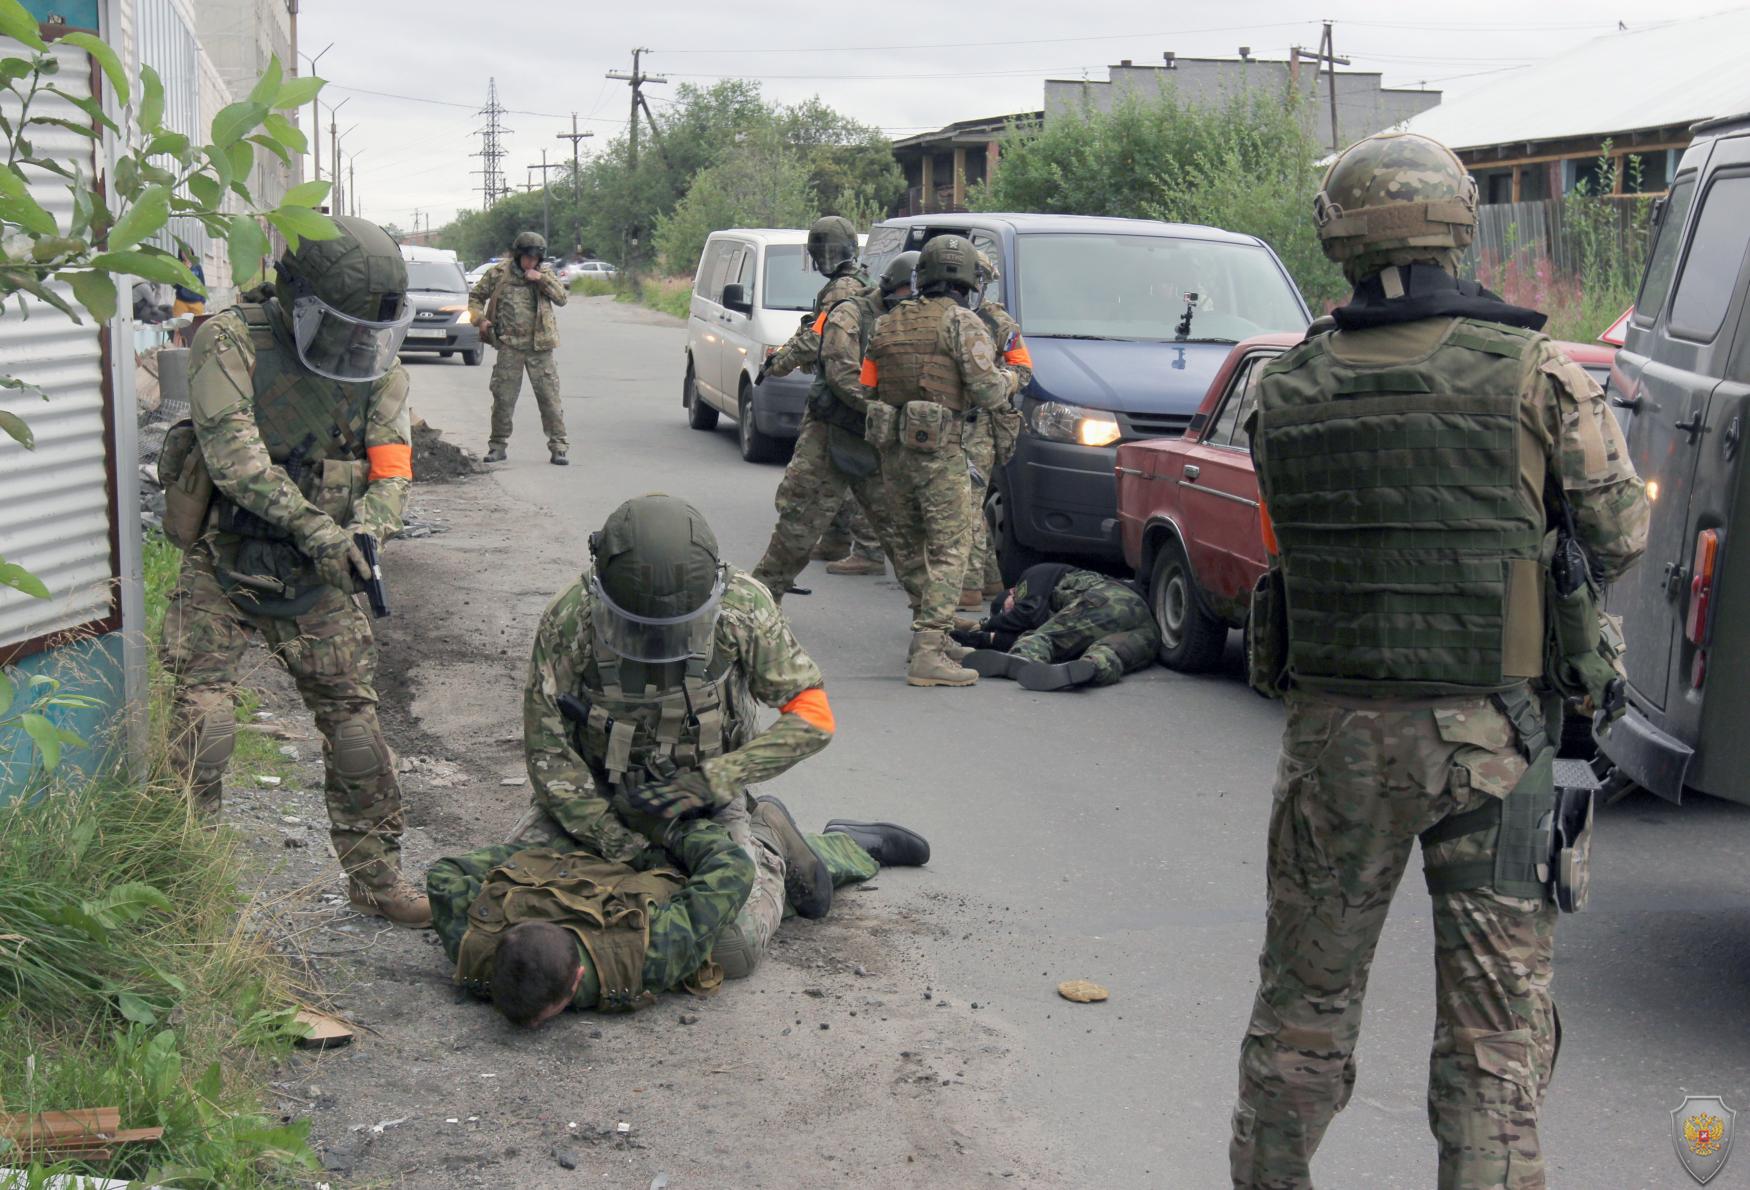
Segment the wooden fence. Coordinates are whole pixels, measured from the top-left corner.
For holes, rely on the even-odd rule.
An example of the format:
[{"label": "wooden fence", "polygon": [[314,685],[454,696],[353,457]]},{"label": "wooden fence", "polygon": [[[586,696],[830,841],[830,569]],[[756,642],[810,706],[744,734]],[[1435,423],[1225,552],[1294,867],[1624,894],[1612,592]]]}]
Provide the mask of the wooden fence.
[{"label": "wooden fence", "polygon": [[1476,237],[1460,262],[1463,276],[1476,277],[1480,266],[1485,272],[1512,266],[1519,270],[1548,271],[1567,277],[1576,277],[1603,258],[1621,262],[1621,267],[1637,276],[1648,244],[1650,202],[1605,198],[1589,199],[1559,199],[1480,206]]}]

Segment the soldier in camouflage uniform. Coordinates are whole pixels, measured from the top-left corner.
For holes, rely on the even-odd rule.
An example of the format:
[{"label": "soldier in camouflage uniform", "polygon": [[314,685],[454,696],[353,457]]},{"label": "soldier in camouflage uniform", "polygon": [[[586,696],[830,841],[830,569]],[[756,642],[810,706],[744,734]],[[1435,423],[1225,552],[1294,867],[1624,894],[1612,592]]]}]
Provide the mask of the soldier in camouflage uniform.
[{"label": "soldier in camouflage uniform", "polygon": [[1020,413],[1015,403],[1032,379],[1032,360],[1017,322],[990,290],[1001,278],[996,262],[981,250],[977,254],[981,297],[976,312],[992,337],[1003,372],[1012,384],[1008,405],[980,418],[967,435],[966,450],[973,469],[970,475],[974,536],[959,606],[975,609],[1006,590],[983,509],[997,469],[1011,457],[1020,428]]},{"label": "soldier in camouflage uniform", "polygon": [[1230,1156],[1235,1187],[1310,1187],[1309,1163],[1332,1117],[1351,1097],[1365,980],[1393,893],[1419,837],[1434,919],[1437,1007],[1427,1104],[1444,1187],[1528,1189],[1546,1184],[1537,1121],[1560,1035],[1551,990],[1555,908],[1546,889],[1552,750],[1538,702],[1544,667],[1544,548],[1552,490],[1571,503],[1579,536],[1605,580],[1622,573],[1644,551],[1649,509],[1617,425],[1596,384],[1538,332],[1543,316],[1507,304],[1453,274],[1475,225],[1475,182],[1446,147],[1414,134],[1383,133],[1354,144],[1331,165],[1314,210],[1326,251],[1356,287],[1350,304],[1334,311],[1336,330],[1316,333],[1263,370],[1252,437],[1274,570],[1252,606],[1253,676],[1262,689],[1286,689],[1287,719],[1268,840],[1268,913],[1258,992],[1242,1050]]},{"label": "soldier in camouflage uniform", "polygon": [[1115,684],[1125,674],[1151,666],[1161,644],[1158,628],[1148,604],[1130,583],[1063,564],[1041,563],[1024,572],[1014,588],[1000,598],[977,629],[954,631],[954,640],[973,649],[965,662],[981,676],[1015,678],[1025,689],[1041,691]]},{"label": "soldier in camouflage uniform", "polygon": [[553,465],[568,464],[568,442],[561,403],[559,377],[553,354],[559,343],[554,307],[566,305],[569,290],[545,260],[546,241],[539,233],[524,232],[515,237],[509,258],[490,267],[475,285],[469,297],[469,314],[484,340],[495,346],[496,356],[490,382],[493,405],[487,462],[504,461],[513,425],[513,415],[526,369],[537,402]]},{"label": "soldier in camouflage uniform", "polygon": [[[759,866],[755,893],[737,924],[732,957],[719,945],[718,959],[736,975],[751,972],[782,912],[788,876],[790,901],[806,916],[820,916],[830,904],[831,882],[798,833],[751,829],[749,786],[776,777],[830,743],[835,725],[820,671],[795,638],[765,586],[720,561],[714,535],[698,511],[675,497],[652,495],[625,502],[591,538],[592,569],[552,600],[537,629],[524,698],[524,743],[534,806],[511,840],[523,846],[579,847],[604,860],[643,868],[662,861],[661,841],[679,813],[706,813],[728,828]],[[777,722],[759,731],[757,703],[779,709]]]},{"label": "soldier in camouflage uniform", "polygon": [[972,539],[964,434],[991,411],[1008,405],[1013,381],[998,369],[992,338],[968,305],[977,286],[975,249],[961,236],[941,235],[929,240],[919,255],[916,274],[920,296],[881,317],[868,347],[859,383],[887,408],[882,419],[892,437],[879,433],[889,488],[895,506],[896,558],[922,558],[923,564],[906,682],[918,686],[969,686],[978,674],[957,664],[947,653]]},{"label": "soldier in camouflage uniform", "polygon": [[372,574],[353,538],[366,533],[380,544],[399,531],[412,474],[408,380],[395,355],[411,315],[406,299],[406,273],[398,247],[379,227],[362,220],[339,216],[339,238],[304,241],[279,263],[277,283],[207,321],[195,335],[189,362],[193,435],[200,453],[181,462],[179,474],[203,464],[212,481],[212,502],[189,519],[194,529],[163,625],[162,658],[174,680],[172,758],[202,809],[216,810],[235,737],[234,689],[250,633],[259,636],[291,674],[324,739],[325,785],[333,845],[346,871],[353,907],[409,926],[429,923],[426,900],[400,878],[401,795],[376,713],[376,650],[368,618],[353,602],[358,580]]},{"label": "soldier in camouflage uniform", "polygon": [[[751,573],[781,600],[848,496],[857,502],[877,539],[885,544],[893,537],[880,453],[864,439],[864,421],[867,398],[857,380],[863,349],[879,315],[909,290],[909,270],[902,285],[865,285],[856,271],[857,234],[848,220],[833,215],[819,220],[809,232],[808,250],[815,267],[830,279],[817,296],[814,315],[761,369],[758,381],[802,367],[815,374],[796,445],[774,499],[779,517],[768,546]],[[908,569],[896,563],[902,583],[909,577]]]},{"label": "soldier in camouflage uniform", "polygon": [[[447,955],[457,964],[456,982],[494,1000],[517,1023],[536,1025],[565,1008],[636,1009],[662,991],[707,990],[722,977],[711,956],[722,932],[733,924],[756,884],[756,864],[720,823],[694,818],[672,833],[673,858],[688,875],[664,866],[643,871],[588,855],[499,844],[438,861],[426,876],[435,926]],[[893,824],[832,823],[823,834],[807,836],[807,844],[825,864],[835,887],[872,878],[882,866],[926,863],[929,849],[920,837]],[[556,966],[544,983],[562,994],[505,995],[516,990],[493,982],[500,941],[535,921],[566,930]],[[755,819],[774,813],[773,799],[761,798]],[[522,966],[521,983],[540,982],[541,973]]]}]

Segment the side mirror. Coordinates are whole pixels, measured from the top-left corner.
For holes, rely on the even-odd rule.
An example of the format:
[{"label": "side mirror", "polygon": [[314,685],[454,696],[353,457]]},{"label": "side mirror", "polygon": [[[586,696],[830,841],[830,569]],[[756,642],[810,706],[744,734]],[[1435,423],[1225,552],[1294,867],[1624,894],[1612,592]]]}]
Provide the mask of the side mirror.
[{"label": "side mirror", "polygon": [[746,294],[744,286],[736,282],[725,286],[722,295],[720,304],[729,309],[746,316],[750,316],[752,312],[752,304]]}]

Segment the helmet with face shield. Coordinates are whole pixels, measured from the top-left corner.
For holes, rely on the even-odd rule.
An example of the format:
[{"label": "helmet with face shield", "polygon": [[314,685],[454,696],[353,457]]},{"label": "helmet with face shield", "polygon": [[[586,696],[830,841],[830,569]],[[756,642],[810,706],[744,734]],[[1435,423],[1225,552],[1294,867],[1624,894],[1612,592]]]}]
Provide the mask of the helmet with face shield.
[{"label": "helmet with face shield", "polygon": [[413,315],[407,297],[407,272],[398,244],[379,226],[354,216],[334,217],[340,235],[326,240],[303,239],[279,260],[274,294],[290,321],[298,357],[308,370],[330,379],[346,382],[372,381],[386,374],[392,367]]},{"label": "helmet with face shield", "polygon": [[845,217],[833,215],[820,218],[810,228],[807,239],[806,254],[814,269],[825,276],[832,277],[854,264],[859,250],[857,233],[854,225]]},{"label": "helmet with face shield", "polygon": [[719,557],[716,537],[700,512],[685,500],[663,494],[651,494],[623,502],[589,540],[593,565],[589,577],[593,634],[597,646],[622,658],[650,665],[709,658],[713,650],[714,632],[729,572]]}]

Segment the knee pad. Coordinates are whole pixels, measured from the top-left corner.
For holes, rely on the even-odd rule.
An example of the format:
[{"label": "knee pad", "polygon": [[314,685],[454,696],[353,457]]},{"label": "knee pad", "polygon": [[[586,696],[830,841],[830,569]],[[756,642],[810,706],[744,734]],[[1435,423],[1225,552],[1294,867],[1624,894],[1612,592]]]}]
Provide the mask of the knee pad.
[{"label": "knee pad", "polygon": [[186,690],[182,692],[183,707],[176,730],[178,735],[172,742],[173,750],[200,779],[212,779],[223,772],[234,750],[237,726],[234,707],[228,692],[212,690]]},{"label": "knee pad", "polygon": [[389,769],[388,750],[379,728],[373,723],[355,719],[343,721],[337,724],[329,741],[334,772],[340,780],[350,783],[366,782],[383,774]]},{"label": "knee pad", "polygon": [[745,979],[757,969],[765,948],[755,945],[749,931],[745,908],[719,935],[713,946],[712,958],[722,967],[725,980]]}]

